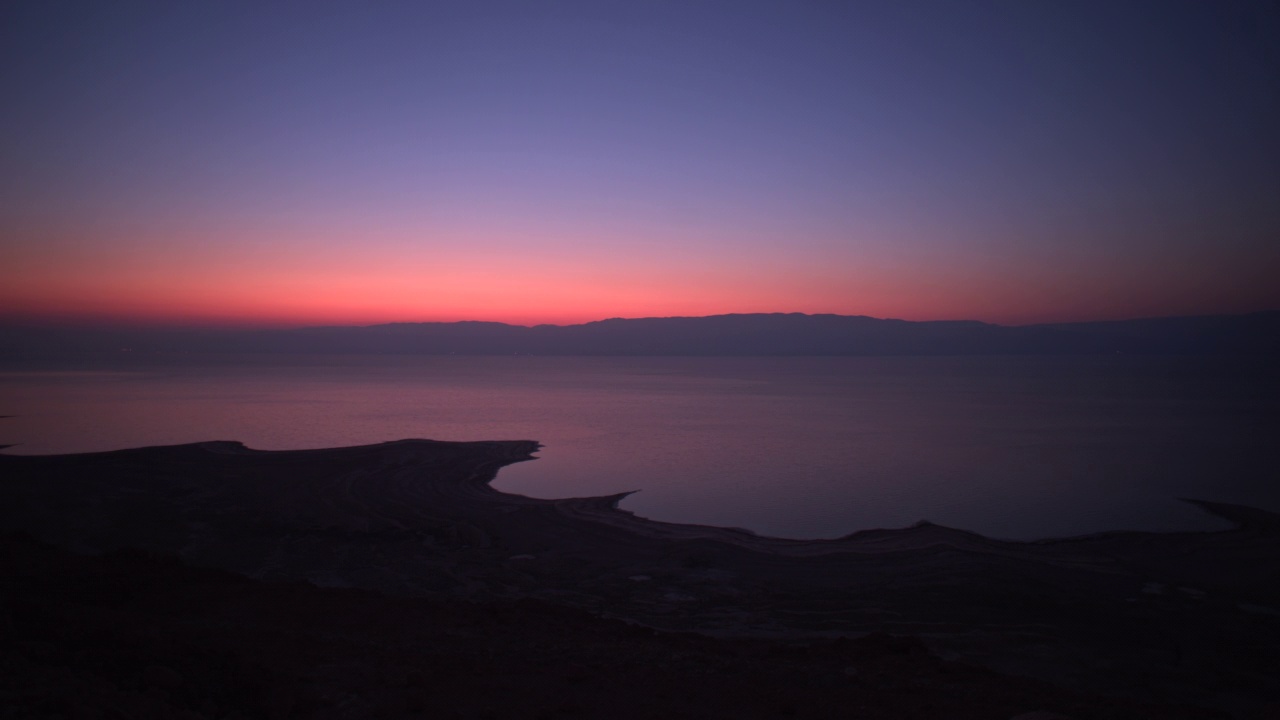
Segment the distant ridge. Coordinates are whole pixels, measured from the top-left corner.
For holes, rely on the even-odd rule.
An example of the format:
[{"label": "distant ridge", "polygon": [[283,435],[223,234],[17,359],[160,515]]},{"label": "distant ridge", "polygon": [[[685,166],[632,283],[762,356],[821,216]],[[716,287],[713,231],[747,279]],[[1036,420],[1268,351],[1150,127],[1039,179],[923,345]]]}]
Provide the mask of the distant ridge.
[{"label": "distant ridge", "polygon": [[479,321],[406,323],[262,330],[198,329],[125,329],[12,326],[0,329],[0,354],[7,357],[89,352],[175,353],[424,354],[494,355],[754,356],[1017,355],[1153,354],[1190,355],[1225,354],[1280,355],[1280,310],[1247,314],[1008,326],[972,321],[911,321],[825,314],[780,313],[602,320],[575,325],[539,325],[531,327]]}]

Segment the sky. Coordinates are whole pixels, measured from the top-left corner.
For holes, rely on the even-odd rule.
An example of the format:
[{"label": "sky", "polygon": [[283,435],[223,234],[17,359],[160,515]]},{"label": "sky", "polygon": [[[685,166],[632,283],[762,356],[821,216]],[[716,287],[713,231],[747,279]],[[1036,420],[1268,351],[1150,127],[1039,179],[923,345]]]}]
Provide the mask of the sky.
[{"label": "sky", "polygon": [[758,312],[840,313],[919,320],[972,319],[1008,324],[1280,310],[1280,6],[1272,2],[980,1],[485,2],[48,2],[4,3],[0,34],[0,320],[293,325],[470,320],[563,324],[607,318]]}]

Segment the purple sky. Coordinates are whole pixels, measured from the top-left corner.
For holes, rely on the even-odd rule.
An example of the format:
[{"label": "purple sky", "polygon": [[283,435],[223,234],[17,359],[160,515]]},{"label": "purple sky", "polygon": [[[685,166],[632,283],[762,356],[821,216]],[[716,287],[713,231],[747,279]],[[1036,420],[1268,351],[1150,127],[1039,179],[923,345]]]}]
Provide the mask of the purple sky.
[{"label": "purple sky", "polygon": [[1010,2],[478,2],[332,3],[38,2],[5,4],[0,40],[0,317],[275,323],[485,319],[530,323],[626,316],[792,311],[1023,322],[1280,309],[1280,8],[1273,2]]}]

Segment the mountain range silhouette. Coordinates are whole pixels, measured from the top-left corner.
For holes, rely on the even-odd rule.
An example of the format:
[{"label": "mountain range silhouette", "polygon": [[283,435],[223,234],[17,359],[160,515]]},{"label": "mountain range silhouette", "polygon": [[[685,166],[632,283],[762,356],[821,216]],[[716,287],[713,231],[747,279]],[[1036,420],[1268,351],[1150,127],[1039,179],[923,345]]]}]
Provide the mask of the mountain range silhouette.
[{"label": "mountain range silhouette", "polygon": [[25,356],[71,352],[232,353],[448,354],[473,355],[775,356],[1008,355],[1152,354],[1191,355],[1218,354],[1280,355],[1280,310],[1247,314],[1008,326],[972,321],[912,321],[826,314],[780,313],[602,320],[583,324],[522,326],[479,321],[398,323],[363,326],[329,326],[275,329],[74,327],[45,325],[9,325],[0,336],[0,355]]}]

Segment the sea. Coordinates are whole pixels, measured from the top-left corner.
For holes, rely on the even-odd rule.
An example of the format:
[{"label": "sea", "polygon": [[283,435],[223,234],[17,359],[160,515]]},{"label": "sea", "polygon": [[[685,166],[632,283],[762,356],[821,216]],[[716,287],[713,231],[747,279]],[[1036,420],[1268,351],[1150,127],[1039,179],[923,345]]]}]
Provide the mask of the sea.
[{"label": "sea", "polygon": [[864,529],[905,527],[924,520],[1000,538],[1030,540],[1121,530],[1206,532],[1227,525],[1179,498],[1238,503],[1280,512],[1280,371],[1270,359],[1229,357],[548,357],[200,355],[132,357],[115,355],[0,367],[0,443],[16,454],[76,453],[213,440],[235,440],[257,449],[278,450],[358,445],[408,438],[464,441],[518,439],[543,443],[537,459],[503,468],[493,485],[503,491],[544,498],[629,494],[619,507],[654,520],[738,527],[766,536],[831,539]]}]

